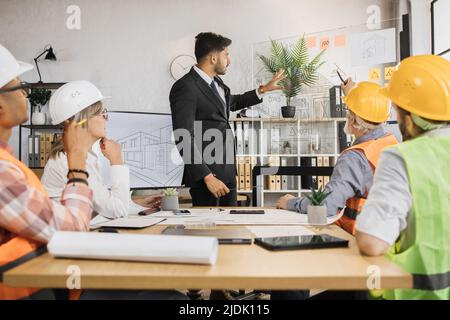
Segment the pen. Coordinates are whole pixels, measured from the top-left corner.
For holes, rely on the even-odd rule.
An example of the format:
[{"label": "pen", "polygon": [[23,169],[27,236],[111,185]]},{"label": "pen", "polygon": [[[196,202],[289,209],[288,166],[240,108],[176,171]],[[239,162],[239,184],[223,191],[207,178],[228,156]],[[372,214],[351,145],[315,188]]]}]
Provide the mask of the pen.
[{"label": "pen", "polygon": [[347,81],[345,81],[337,69],[336,71],[342,83],[345,85],[347,84]]},{"label": "pen", "polygon": [[345,85],[347,84],[347,81],[344,80],[339,71],[340,69],[340,68],[335,62],[336,69],[337,67],[336,71],[342,83]]}]

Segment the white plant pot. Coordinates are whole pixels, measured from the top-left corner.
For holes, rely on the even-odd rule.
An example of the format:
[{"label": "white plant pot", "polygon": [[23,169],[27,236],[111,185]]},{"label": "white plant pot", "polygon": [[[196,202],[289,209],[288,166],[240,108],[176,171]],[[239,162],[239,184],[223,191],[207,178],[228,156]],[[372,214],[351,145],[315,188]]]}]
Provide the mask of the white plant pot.
[{"label": "white plant pot", "polygon": [[325,206],[315,206],[309,205],[307,209],[307,211],[308,223],[316,225],[325,225],[327,222],[327,207]]},{"label": "white plant pot", "polygon": [[35,125],[44,125],[46,122],[46,118],[45,113],[39,112],[34,112],[32,115],[32,124]]},{"label": "white plant pot", "polygon": [[161,200],[161,209],[164,211],[178,210],[179,208],[179,203],[178,196],[163,196]]}]

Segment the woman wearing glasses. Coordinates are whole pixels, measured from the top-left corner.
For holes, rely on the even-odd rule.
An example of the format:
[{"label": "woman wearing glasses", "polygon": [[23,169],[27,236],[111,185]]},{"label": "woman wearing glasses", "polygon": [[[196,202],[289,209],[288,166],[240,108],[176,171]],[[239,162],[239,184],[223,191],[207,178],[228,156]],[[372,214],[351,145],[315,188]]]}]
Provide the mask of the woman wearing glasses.
[{"label": "woman wearing glasses", "polygon": [[[63,124],[69,120],[74,121],[79,126],[87,128],[90,134],[89,142],[92,146],[87,157],[87,168],[89,184],[94,192],[94,210],[99,216],[92,223],[101,222],[106,218],[113,219],[128,216],[130,204],[130,186],[129,169],[124,165],[120,144],[106,137],[107,112],[102,102],[105,98],[93,84],[87,81],[74,81],[64,85],[55,92],[50,101],[49,109],[52,123],[56,125]],[[67,163],[62,136],[53,143],[52,149],[41,180],[51,198],[59,198],[67,180]],[[110,162],[111,186],[110,190],[102,179],[100,159],[102,153]],[[149,196],[138,204],[152,208],[159,206],[160,196]]]}]

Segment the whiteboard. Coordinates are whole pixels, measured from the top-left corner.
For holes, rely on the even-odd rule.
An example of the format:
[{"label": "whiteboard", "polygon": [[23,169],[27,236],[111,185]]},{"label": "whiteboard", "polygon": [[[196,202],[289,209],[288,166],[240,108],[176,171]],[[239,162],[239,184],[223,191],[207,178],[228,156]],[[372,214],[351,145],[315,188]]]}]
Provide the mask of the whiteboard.
[{"label": "whiteboard", "polygon": [[436,0],[433,4],[433,14],[434,22],[433,20],[434,34],[434,54],[440,54],[445,51],[450,49],[450,38],[449,34],[450,26],[450,0]]},{"label": "whiteboard", "polygon": [[[130,170],[130,184],[132,189],[137,189],[171,187],[181,186],[184,166],[183,161],[178,151],[174,142],[171,115],[167,114],[144,113],[130,112],[108,112],[109,117],[107,127],[107,137],[116,141],[121,145],[124,163]],[[106,183],[110,186],[109,161],[102,157],[102,174]]]}]

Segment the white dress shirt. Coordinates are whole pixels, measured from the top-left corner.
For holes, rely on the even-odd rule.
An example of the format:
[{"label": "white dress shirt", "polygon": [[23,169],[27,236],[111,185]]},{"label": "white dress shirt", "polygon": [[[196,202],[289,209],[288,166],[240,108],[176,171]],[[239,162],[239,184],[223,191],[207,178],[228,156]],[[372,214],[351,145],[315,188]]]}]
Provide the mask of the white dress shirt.
[{"label": "white dress shirt", "polygon": [[[105,185],[102,176],[100,157],[101,152],[98,141],[88,153],[86,164],[86,170],[89,174],[88,182],[90,187],[93,191],[93,207],[95,212],[101,216],[106,218],[113,219],[128,216],[130,204],[130,180],[129,169],[124,165],[114,165],[110,167],[111,181],[112,185],[110,189]],[[61,153],[56,159],[49,159],[45,167],[41,181],[49,195],[51,199],[59,200],[64,189],[67,183],[68,164],[66,154]]]},{"label": "white dress shirt", "polygon": [[[225,93],[224,89],[212,78],[206,73],[202,70],[196,66],[193,67],[193,68],[206,83],[207,83],[209,87],[213,81],[220,96],[225,104],[226,104]],[[258,92],[257,88],[255,91],[258,98],[261,99],[262,97],[262,95]]]}]

